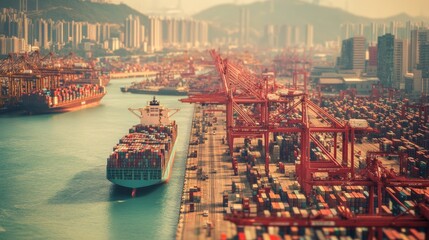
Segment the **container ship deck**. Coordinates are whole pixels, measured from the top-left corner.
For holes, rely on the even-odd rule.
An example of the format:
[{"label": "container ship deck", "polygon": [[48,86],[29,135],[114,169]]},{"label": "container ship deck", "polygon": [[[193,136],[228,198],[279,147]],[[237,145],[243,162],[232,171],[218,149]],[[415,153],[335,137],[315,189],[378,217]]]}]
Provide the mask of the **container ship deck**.
[{"label": "container ship deck", "polygon": [[151,186],[165,182],[169,179],[174,162],[177,134],[177,126],[175,122],[169,120],[170,115],[168,114],[169,110],[160,105],[158,101],[154,98],[145,108],[135,109],[128,109],[141,120],[140,124],[134,126],[130,129],[128,134],[121,138],[119,142],[113,149],[112,153],[107,160],[106,175],[108,180],[117,185],[133,189]]},{"label": "container ship deck", "polygon": [[97,106],[106,93],[105,87],[91,84],[85,84],[81,85],[71,85],[66,87],[48,90],[43,90],[30,93],[22,96],[23,103],[22,104],[24,110],[30,114],[51,113],[59,113],[72,111]]}]

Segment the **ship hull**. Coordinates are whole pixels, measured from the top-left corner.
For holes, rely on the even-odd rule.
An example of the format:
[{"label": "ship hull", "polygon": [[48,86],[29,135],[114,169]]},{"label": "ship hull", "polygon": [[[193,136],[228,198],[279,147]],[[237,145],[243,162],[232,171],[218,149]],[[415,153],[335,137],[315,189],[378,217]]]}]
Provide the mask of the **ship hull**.
[{"label": "ship hull", "polygon": [[62,103],[54,106],[49,106],[45,104],[42,103],[24,104],[23,109],[24,107],[25,111],[31,114],[55,113],[60,113],[74,111],[86,108],[90,108],[99,105],[100,101],[104,97],[105,93],[81,99],[77,99],[67,102]]},{"label": "ship hull", "polygon": [[[166,170],[163,175],[161,179],[157,180],[133,180],[115,179],[111,179],[108,177],[107,179],[111,182],[115,184],[123,187],[132,188],[142,188],[151,186],[161,184],[165,182],[168,182],[171,174],[174,163],[176,148],[177,137],[176,140],[172,149],[169,160],[166,167]],[[124,168],[121,170],[125,170],[138,171],[137,169],[131,168]],[[109,167],[107,167],[107,172],[109,171]]]},{"label": "ship hull", "polygon": [[183,96],[189,95],[187,91],[167,90],[156,90],[144,89],[126,88],[121,89],[121,91],[124,92],[128,92],[136,94],[147,94],[164,95]]}]

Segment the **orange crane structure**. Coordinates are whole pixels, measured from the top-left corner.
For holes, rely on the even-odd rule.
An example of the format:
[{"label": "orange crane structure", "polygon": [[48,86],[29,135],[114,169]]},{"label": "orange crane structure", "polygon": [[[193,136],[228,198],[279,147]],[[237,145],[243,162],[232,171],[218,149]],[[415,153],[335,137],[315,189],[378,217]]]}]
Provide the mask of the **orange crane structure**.
[{"label": "orange crane structure", "polygon": [[402,105],[401,110],[401,114],[402,118],[406,118],[406,111],[409,107],[410,108],[417,110],[419,114],[419,118],[422,123],[423,124],[424,124],[428,123],[429,109],[429,103],[421,103],[423,102],[417,103],[409,103],[407,100],[406,103]]},{"label": "orange crane structure", "polygon": [[400,92],[398,89],[390,88],[385,88],[379,83],[377,84],[373,84],[371,90],[371,94],[370,98],[374,100],[378,99],[381,97],[388,97],[389,100],[391,100],[396,96],[400,94]]},{"label": "orange crane structure", "polygon": [[309,72],[313,63],[306,53],[300,55],[295,51],[288,50],[277,56],[273,60],[274,64],[274,68],[277,76],[287,76],[292,77],[292,84],[288,87],[291,89],[295,89],[304,88],[307,86],[309,78]]},{"label": "orange crane structure", "polygon": [[[243,67],[220,57],[214,50],[210,52],[213,58],[221,80],[220,87],[217,92],[209,94],[190,95],[187,99],[182,99],[181,102],[208,104],[217,104],[226,105],[227,142],[232,155],[235,138],[264,138],[265,172],[269,173],[270,158],[269,154],[269,143],[270,133],[301,133],[301,154],[299,163],[296,170],[299,182],[302,184],[304,192],[310,193],[311,185],[307,183],[315,173],[325,173],[334,178],[342,178],[348,175],[354,176],[354,157],[353,153],[355,131],[366,131],[372,129],[355,127],[346,122],[340,121],[329,114],[310,100],[306,93],[307,89],[304,84],[304,90],[286,89],[278,86],[273,78],[260,78]],[[334,152],[332,155],[313,135],[317,133],[331,133],[334,137]],[[326,161],[310,161],[310,142],[316,144],[328,158]],[[338,162],[336,149],[340,143],[342,147],[342,160]],[[313,123],[315,118],[320,118],[324,122],[322,126]],[[341,134],[342,143],[338,141]]]},{"label": "orange crane structure", "polygon": [[[220,77],[220,88],[210,94],[191,95],[181,102],[226,105],[227,142],[232,155],[235,138],[263,138],[264,142],[265,162],[265,171],[268,177],[270,160],[269,153],[269,138],[271,133],[300,133],[300,155],[296,163],[296,174],[302,190],[307,196],[311,196],[313,186],[367,186],[369,190],[369,213],[364,215],[356,215],[348,210],[347,206],[339,206],[339,216],[327,218],[321,217],[296,218],[288,217],[258,217],[252,216],[248,213],[236,212],[225,216],[225,220],[233,222],[240,229],[244,226],[310,227],[315,228],[336,226],[341,227],[368,227],[370,240],[377,234],[377,239],[382,239],[382,227],[405,227],[409,228],[420,227],[426,228],[426,239],[429,239],[429,207],[423,203],[418,205],[419,215],[409,215],[411,209],[398,200],[390,188],[397,187],[407,187],[420,188],[429,187],[429,180],[417,179],[410,179],[398,176],[391,170],[386,169],[376,157],[377,153],[368,153],[366,169],[360,170],[355,169],[354,152],[354,141],[356,133],[374,131],[366,125],[351,121],[340,121],[309,100],[305,81],[302,90],[298,90],[297,86],[287,89],[275,84],[274,79],[258,77],[242,66],[222,58],[213,50],[210,51]],[[386,216],[381,213],[381,198],[383,190],[406,211],[397,216]],[[332,135],[334,139],[333,153],[327,150],[314,136],[319,133],[327,133]],[[323,161],[310,161],[310,146],[311,142],[319,147],[326,157]],[[378,197],[378,212],[375,212],[375,196],[376,192]],[[315,177],[318,173],[328,175],[325,179]],[[341,156],[337,156],[337,147],[341,143]],[[308,72],[303,71],[304,79]]]}]

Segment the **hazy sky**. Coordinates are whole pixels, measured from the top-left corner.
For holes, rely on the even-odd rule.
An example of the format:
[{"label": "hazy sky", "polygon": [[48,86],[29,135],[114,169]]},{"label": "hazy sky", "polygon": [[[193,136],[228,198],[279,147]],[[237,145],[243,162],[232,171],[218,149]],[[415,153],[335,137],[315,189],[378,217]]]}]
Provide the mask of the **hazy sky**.
[{"label": "hazy sky", "polygon": [[[320,0],[320,3],[327,6],[337,7],[345,9],[358,15],[376,18],[388,17],[403,12],[407,13],[413,16],[429,16],[429,0]],[[117,3],[123,2],[142,12],[147,12],[153,9],[168,8],[176,8],[179,1],[181,1],[182,9],[188,14],[192,14],[214,5],[225,3],[234,3],[243,4],[255,2],[255,0],[112,0]],[[314,0],[304,0],[309,2]]]}]

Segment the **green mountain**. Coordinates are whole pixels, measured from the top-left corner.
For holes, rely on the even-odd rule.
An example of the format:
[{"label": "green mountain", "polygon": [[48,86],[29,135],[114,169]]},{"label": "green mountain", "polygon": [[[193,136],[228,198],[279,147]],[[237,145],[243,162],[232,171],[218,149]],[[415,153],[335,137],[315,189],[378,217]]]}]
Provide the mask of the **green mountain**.
[{"label": "green mountain", "polygon": [[[260,36],[263,32],[264,27],[268,24],[280,25],[284,24],[302,26],[306,24],[312,24],[314,27],[314,32],[315,42],[323,42],[329,40],[335,40],[339,33],[339,26],[343,23],[357,23],[384,22],[388,23],[393,20],[398,21],[412,20],[413,21],[421,21],[424,19],[416,19],[405,14],[401,14],[390,18],[382,19],[373,19],[357,16],[337,8],[327,7],[305,2],[298,0],[273,0],[271,1],[262,1],[244,5],[225,4],[212,7],[196,14],[193,18],[209,21],[218,30],[222,25],[224,36],[230,34],[237,34],[238,30],[240,8],[245,7],[249,10],[251,34],[254,38]],[[301,30],[301,37],[305,33]]]},{"label": "green mountain", "polygon": [[[38,18],[72,21],[73,20],[77,21],[98,22],[119,23],[123,23],[127,16],[131,14],[138,16],[139,15],[144,24],[148,22],[147,16],[135,10],[124,4],[104,4],[78,0],[38,0],[38,11],[36,11],[36,0],[27,0],[27,6],[28,16],[33,19]],[[0,8],[12,8],[19,9],[19,1],[15,0],[0,0]]]}]

